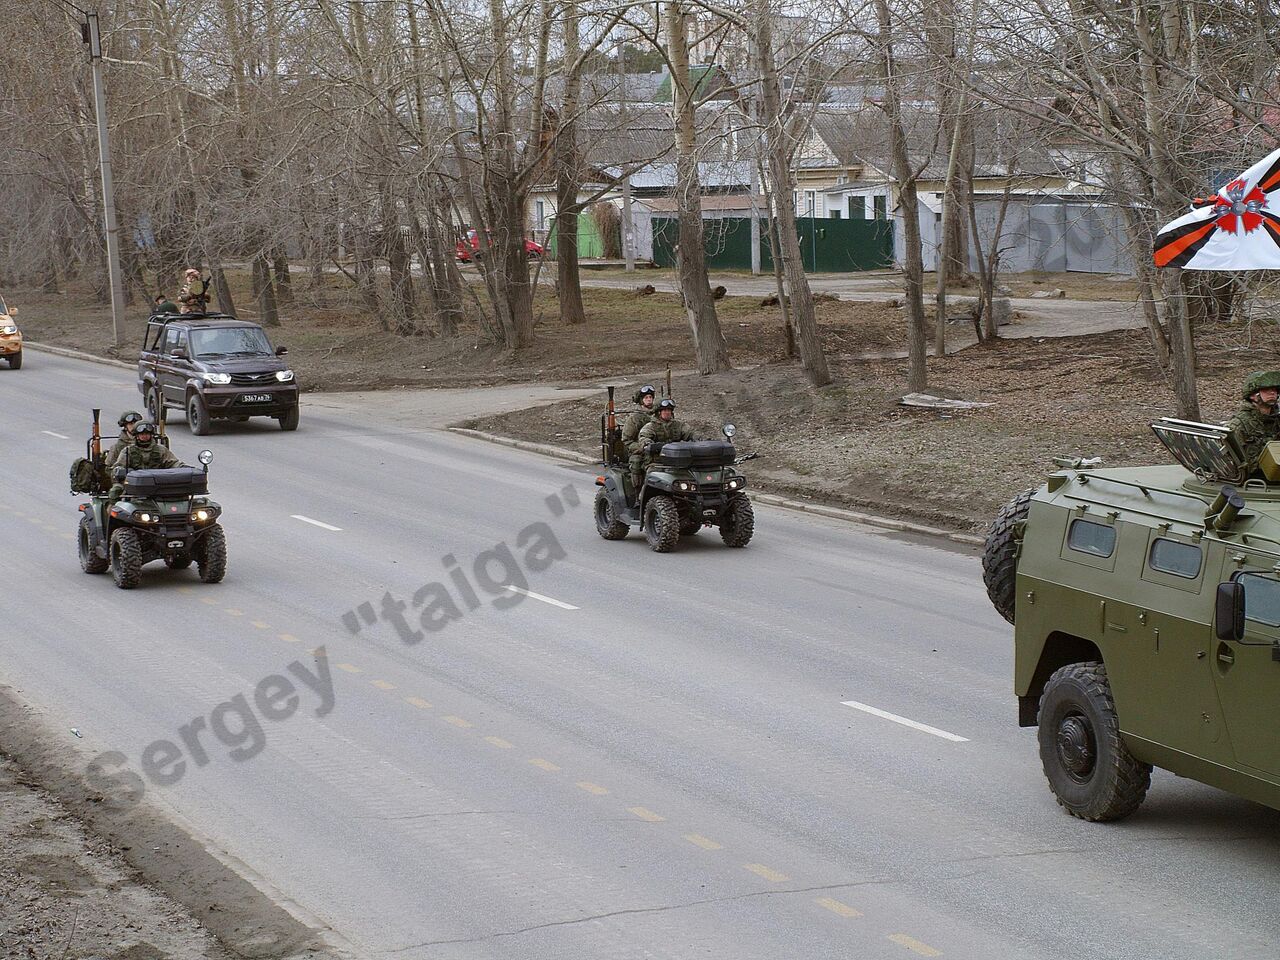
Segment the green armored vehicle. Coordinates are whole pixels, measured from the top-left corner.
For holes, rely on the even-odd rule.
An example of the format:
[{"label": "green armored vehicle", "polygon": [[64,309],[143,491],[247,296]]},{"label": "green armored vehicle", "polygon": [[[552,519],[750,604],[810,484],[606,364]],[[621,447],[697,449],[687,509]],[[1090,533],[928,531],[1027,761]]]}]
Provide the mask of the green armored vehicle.
[{"label": "green armored vehicle", "polygon": [[988,534],[983,559],[984,577],[992,603],[1015,627],[1015,682],[1021,726],[1037,726],[1040,755],[1050,787],[1067,813],[1092,821],[1120,820],[1141,805],[1155,765],[1280,810],[1280,442],[1269,443],[1258,468],[1251,471],[1236,438],[1224,427],[1163,418],[1151,427],[1181,465],[1101,469],[1077,461],[1050,475],[1045,485],[1019,495],[1000,512]]}]

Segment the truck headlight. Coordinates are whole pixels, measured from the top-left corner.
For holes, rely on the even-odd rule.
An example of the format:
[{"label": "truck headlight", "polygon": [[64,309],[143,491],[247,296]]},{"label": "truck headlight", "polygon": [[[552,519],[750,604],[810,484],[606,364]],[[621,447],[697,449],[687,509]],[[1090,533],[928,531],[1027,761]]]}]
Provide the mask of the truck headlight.
[{"label": "truck headlight", "polygon": [[200,375],[208,382],[214,384],[223,385],[230,384],[232,375],[224,373],[213,373],[205,372]]},{"label": "truck headlight", "polygon": [[13,325],[4,325],[0,327],[0,334],[5,335],[12,335],[18,332],[17,326]]},{"label": "truck headlight", "polygon": [[294,378],[294,374],[292,370],[282,370],[275,373],[276,379],[281,382],[291,382]]}]

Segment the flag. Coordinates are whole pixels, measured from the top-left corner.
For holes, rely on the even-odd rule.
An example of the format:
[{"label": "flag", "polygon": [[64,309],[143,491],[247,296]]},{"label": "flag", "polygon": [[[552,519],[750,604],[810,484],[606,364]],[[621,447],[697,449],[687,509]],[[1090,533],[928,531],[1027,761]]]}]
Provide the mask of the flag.
[{"label": "flag", "polygon": [[1280,150],[1276,150],[1224,186],[1211,198],[1196,201],[1194,210],[1164,226],[1155,237],[1154,260],[1157,267],[1178,267],[1195,270],[1226,271],[1261,269],[1280,269]]}]

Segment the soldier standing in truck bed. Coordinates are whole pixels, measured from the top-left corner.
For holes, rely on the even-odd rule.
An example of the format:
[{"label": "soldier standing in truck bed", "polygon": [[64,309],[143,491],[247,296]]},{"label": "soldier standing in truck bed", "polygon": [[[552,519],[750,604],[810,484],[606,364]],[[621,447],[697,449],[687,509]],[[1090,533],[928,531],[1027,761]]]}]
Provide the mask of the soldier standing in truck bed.
[{"label": "soldier standing in truck bed", "polygon": [[1267,442],[1280,439],[1280,371],[1256,372],[1248,377],[1242,390],[1243,404],[1228,424],[1244,455],[1250,471],[1255,469]]}]

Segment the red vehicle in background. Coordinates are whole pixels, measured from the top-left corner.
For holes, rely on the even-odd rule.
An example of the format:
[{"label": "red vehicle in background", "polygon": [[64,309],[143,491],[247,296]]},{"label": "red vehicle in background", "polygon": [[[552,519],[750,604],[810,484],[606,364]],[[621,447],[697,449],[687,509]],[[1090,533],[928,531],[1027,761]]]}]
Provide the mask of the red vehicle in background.
[{"label": "red vehicle in background", "polygon": [[[473,254],[479,252],[479,244],[477,231],[473,229],[467,231],[466,238],[458,240],[456,244],[456,254],[458,261],[465,263],[472,262]],[[524,239],[524,246],[526,257],[530,260],[541,259],[544,255],[544,248],[534,240]]]}]

